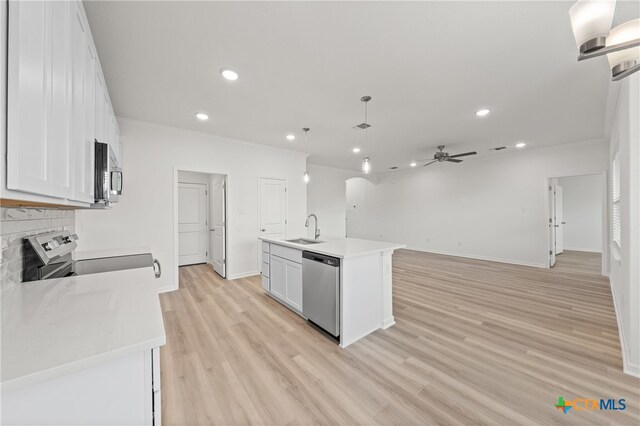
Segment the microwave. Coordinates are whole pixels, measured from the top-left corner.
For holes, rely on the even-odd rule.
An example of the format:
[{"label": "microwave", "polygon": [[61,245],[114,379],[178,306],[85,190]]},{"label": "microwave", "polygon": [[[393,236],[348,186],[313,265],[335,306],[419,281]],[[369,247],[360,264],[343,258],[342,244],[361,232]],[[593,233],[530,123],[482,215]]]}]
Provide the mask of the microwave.
[{"label": "microwave", "polygon": [[96,208],[104,208],[109,207],[111,203],[118,202],[119,196],[122,195],[123,185],[123,173],[118,163],[114,152],[108,143],[99,142],[95,140],[95,168],[94,187],[95,201],[92,206]]}]

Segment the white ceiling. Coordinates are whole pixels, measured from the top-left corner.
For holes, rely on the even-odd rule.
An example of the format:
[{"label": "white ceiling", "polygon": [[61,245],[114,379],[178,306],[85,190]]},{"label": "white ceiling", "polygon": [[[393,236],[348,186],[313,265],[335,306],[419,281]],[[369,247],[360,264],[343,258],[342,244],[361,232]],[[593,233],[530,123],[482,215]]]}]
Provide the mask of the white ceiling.
[{"label": "white ceiling", "polygon": [[[579,63],[567,11],[573,2],[163,2],[84,2],[117,116],[211,133],[231,138],[304,151],[301,127],[311,127],[309,150],[311,163],[358,170],[361,157],[350,152],[354,146],[363,146],[364,132],[352,128],[363,121],[362,95],[370,95],[369,112],[369,151],[378,172],[391,166],[406,167],[410,160],[430,158],[439,144],[446,144],[450,153],[471,149],[486,153],[488,148],[525,141],[528,148],[603,138],[606,94],[610,77],[605,57]],[[619,3],[616,22],[638,16],[638,2]],[[229,66],[241,75],[235,83],[222,79],[218,70]],[[473,113],[480,107],[491,108],[491,115],[480,120]],[[196,121],[194,114],[200,110],[210,115],[209,122]],[[299,137],[292,143],[284,138],[290,131]]]}]

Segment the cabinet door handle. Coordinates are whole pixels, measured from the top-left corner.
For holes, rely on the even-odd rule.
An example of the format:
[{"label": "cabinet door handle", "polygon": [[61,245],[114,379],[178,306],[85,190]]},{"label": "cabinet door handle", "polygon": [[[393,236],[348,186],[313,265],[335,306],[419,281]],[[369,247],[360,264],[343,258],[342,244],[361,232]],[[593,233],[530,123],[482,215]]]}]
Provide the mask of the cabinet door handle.
[{"label": "cabinet door handle", "polygon": [[[161,266],[160,262],[156,259],[154,259],[153,262],[154,266],[155,278],[160,278],[161,274]],[[155,267],[155,266],[157,265],[157,271]]]},{"label": "cabinet door handle", "polygon": [[266,232],[266,229],[262,228],[264,229],[261,229],[261,232]]}]

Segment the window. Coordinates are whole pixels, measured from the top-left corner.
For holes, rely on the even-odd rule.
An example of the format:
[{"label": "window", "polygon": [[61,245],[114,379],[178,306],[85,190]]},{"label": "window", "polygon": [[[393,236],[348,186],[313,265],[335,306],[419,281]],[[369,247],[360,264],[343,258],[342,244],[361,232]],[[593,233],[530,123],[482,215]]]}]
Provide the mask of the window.
[{"label": "window", "polygon": [[619,153],[616,153],[613,160],[612,165],[611,179],[612,183],[612,238],[614,243],[619,247],[621,246],[621,212],[620,201],[621,195]]}]

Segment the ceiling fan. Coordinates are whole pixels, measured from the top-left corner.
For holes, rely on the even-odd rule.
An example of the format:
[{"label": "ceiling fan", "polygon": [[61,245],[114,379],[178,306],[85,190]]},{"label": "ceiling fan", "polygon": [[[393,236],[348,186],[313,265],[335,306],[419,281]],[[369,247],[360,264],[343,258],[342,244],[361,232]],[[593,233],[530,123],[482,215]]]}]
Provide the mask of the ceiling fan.
[{"label": "ceiling fan", "polygon": [[423,165],[423,167],[427,166],[436,162],[443,162],[447,161],[448,162],[459,163],[464,161],[456,158],[466,156],[472,155],[476,155],[478,153],[474,151],[453,155],[449,155],[449,153],[443,151],[445,147],[443,144],[437,147],[439,151],[434,154],[434,160],[427,163]]}]

